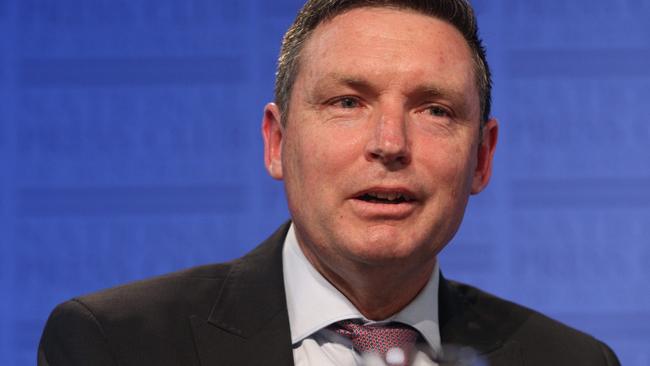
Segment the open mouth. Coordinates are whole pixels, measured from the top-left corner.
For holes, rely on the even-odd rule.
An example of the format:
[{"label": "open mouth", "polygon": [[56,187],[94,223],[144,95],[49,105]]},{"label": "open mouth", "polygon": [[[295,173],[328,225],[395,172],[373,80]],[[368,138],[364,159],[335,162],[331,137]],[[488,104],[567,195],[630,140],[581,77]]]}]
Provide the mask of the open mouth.
[{"label": "open mouth", "polygon": [[407,194],[399,192],[367,192],[355,198],[363,201],[372,203],[391,204],[397,204],[414,201],[414,199]]}]

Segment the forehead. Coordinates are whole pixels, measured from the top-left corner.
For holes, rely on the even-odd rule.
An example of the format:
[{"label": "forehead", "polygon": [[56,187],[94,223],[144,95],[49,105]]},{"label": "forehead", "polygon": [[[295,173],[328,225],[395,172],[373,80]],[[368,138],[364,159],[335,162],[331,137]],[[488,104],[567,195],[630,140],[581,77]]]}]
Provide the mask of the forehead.
[{"label": "forehead", "polygon": [[353,77],[360,75],[365,78],[375,78],[390,82],[416,82],[426,84],[436,84],[447,89],[452,88],[465,93],[478,95],[474,80],[474,65],[471,50],[460,32],[452,25],[440,19],[411,10],[385,7],[363,7],[352,9],[321,23],[313,32],[307,41],[301,55],[301,61],[296,83],[314,81],[329,75],[348,75]]}]

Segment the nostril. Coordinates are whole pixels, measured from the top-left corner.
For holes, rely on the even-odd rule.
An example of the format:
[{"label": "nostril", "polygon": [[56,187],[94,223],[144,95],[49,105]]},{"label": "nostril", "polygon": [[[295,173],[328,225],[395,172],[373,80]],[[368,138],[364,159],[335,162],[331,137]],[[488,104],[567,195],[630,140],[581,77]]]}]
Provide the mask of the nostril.
[{"label": "nostril", "polygon": [[397,163],[403,165],[409,164],[411,160],[410,152],[406,151],[391,152],[387,152],[384,150],[378,149],[367,154],[369,160],[374,160],[379,161],[384,164],[390,164]]},{"label": "nostril", "polygon": [[379,160],[385,164],[395,162],[406,163],[410,162],[410,150],[407,141],[401,141],[385,139],[381,139],[372,141],[371,141],[367,147],[366,151],[370,159]]},{"label": "nostril", "polygon": [[406,154],[401,156],[396,159],[397,160],[402,164],[405,165],[409,164],[411,160],[410,155]]}]

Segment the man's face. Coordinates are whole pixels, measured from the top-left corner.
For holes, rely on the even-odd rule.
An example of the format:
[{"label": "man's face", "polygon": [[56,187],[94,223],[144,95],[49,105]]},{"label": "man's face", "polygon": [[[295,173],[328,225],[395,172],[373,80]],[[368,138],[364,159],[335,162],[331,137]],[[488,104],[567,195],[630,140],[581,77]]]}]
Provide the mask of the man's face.
[{"label": "man's face", "polygon": [[479,140],[479,99],[470,49],[460,33],[446,22],[414,12],[385,8],[366,8],[348,11],[317,27],[301,52],[301,64],[290,99],[289,120],[281,124],[278,107],[270,103],[265,110],[263,127],[266,166],[273,177],[284,180],[290,210],[301,247],[310,260],[319,268],[345,275],[338,267],[371,266],[392,264],[433,265],[436,255],[452,238],[460,224],[469,195],[481,191],[488,182],[497,129],[496,121],[490,120],[484,129],[483,144]]}]

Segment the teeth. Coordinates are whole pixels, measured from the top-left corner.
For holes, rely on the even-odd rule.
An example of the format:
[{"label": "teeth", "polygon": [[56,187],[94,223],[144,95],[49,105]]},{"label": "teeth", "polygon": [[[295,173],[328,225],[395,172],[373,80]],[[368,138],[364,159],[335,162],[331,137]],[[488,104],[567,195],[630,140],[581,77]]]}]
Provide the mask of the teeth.
[{"label": "teeth", "polygon": [[393,192],[372,192],[368,194],[379,199],[381,199],[393,201],[402,198],[407,199],[401,193]]}]

